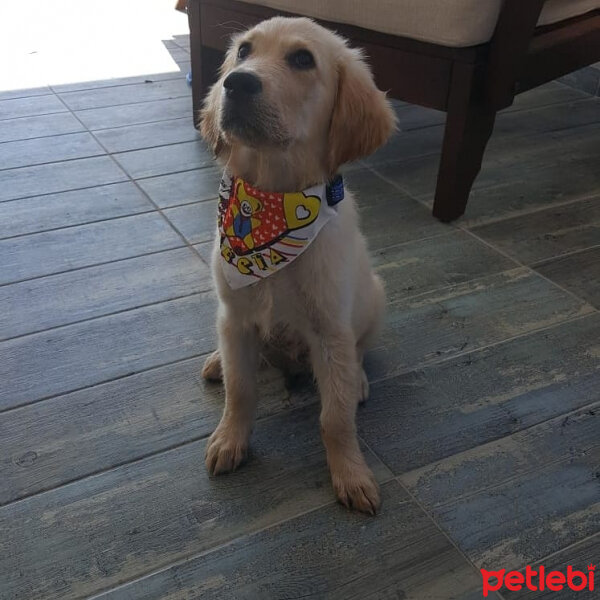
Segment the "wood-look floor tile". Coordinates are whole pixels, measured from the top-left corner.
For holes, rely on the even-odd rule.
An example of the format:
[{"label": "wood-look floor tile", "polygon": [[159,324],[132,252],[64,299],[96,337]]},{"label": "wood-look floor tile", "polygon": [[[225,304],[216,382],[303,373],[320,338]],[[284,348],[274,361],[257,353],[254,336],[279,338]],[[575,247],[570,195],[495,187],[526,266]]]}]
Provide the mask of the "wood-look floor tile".
[{"label": "wood-look floor tile", "polygon": [[62,394],[147,369],[209,352],[215,348],[215,301],[212,294],[206,293],[141,308],[7,341],[0,342],[0,376],[4,382],[0,394],[0,410],[33,402],[44,397]]}]

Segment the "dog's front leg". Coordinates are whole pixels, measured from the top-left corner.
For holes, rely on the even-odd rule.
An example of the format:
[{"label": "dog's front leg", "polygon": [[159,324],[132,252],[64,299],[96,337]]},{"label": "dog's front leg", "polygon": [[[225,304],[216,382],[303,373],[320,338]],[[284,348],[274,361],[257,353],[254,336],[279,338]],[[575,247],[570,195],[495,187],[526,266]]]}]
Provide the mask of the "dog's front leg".
[{"label": "dog's front leg", "polygon": [[219,317],[219,348],[225,388],[225,408],[219,424],[209,439],[206,451],[206,465],[209,472],[214,475],[233,471],[246,457],[249,439],[253,425],[257,400],[257,371],[259,363],[258,333],[253,326],[245,326],[230,315]]},{"label": "dog's front leg", "polygon": [[334,490],[340,502],[351,508],[374,514],[379,506],[379,489],[372,473],[366,463],[359,446],[356,432],[355,419],[356,408],[361,395],[361,368],[357,360],[354,335],[351,331],[339,331],[334,333],[315,335],[311,343],[311,359],[314,373],[318,382],[322,403],[320,423]]}]

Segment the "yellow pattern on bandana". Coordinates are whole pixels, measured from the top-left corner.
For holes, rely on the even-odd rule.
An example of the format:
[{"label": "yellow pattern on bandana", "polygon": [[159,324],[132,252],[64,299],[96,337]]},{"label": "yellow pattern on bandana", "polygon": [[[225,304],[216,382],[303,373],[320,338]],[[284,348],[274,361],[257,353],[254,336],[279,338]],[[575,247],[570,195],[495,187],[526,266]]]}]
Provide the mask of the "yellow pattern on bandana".
[{"label": "yellow pattern on bandana", "polygon": [[251,186],[239,177],[233,177],[225,173],[222,179],[219,194],[218,224],[223,271],[228,284],[234,289],[250,285],[280,270],[297,258],[311,243],[328,220],[337,214],[337,207],[328,205],[326,184],[316,185],[301,192],[281,193],[263,192]]}]

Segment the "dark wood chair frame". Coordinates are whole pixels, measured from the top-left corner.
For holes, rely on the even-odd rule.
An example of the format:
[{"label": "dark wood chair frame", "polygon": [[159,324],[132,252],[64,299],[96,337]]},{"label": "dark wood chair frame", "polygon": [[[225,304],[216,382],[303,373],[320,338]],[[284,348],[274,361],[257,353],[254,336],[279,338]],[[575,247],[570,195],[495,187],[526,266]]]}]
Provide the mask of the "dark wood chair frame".
[{"label": "dark wood chair frame", "polygon": [[[325,26],[335,30],[366,50],[379,88],[389,91],[391,97],[415,104],[447,112],[446,124],[433,210],[433,214],[444,222],[450,222],[464,213],[473,182],[480,170],[485,147],[492,133],[497,112],[511,105],[515,95],[600,60],[600,9],[548,27],[535,27],[545,0],[504,0],[495,31],[489,43],[465,48],[454,48],[381,33],[354,26],[333,22],[319,21]],[[258,5],[232,0],[188,0],[192,70],[194,125],[198,127],[198,112],[207,89],[214,82],[231,34],[277,14],[293,15]]]}]

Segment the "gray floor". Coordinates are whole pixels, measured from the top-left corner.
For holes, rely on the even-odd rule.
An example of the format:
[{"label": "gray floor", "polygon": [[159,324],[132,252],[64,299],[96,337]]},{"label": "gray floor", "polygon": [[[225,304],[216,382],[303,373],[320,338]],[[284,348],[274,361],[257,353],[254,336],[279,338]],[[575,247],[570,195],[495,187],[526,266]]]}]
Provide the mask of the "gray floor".
[{"label": "gray floor", "polygon": [[[361,440],[382,486],[383,507],[376,519],[346,512],[333,499],[318,429],[318,399],[310,386],[287,391],[278,372],[263,373],[263,394],[250,463],[236,474],[210,480],[202,464],[205,441],[217,422],[223,402],[222,389],[200,380],[202,358],[215,347],[215,300],[206,259],[212,234],[219,173],[191,125],[190,91],[180,73],[0,94],[0,598],[4,599],[72,599],[99,595],[102,599],[283,598],[481,598],[480,569],[519,569],[538,560],[549,566],[596,564],[600,548],[600,98],[593,96],[593,70],[583,78],[587,91],[577,88],[577,79],[552,83],[523,96],[500,117],[464,219],[448,227],[429,215],[444,119],[440,113],[398,103],[401,131],[385,149],[347,171],[347,184],[356,191],[373,258],[389,289],[389,318],[379,346],[367,357],[373,395],[357,415]],[[171,48],[187,69],[186,43]]]}]

